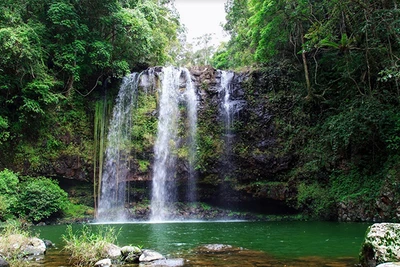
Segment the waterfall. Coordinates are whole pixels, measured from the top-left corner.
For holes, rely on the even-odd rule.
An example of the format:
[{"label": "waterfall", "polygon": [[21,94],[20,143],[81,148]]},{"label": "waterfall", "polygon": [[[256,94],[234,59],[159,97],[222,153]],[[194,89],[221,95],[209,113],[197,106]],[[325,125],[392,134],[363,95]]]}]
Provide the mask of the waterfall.
[{"label": "waterfall", "polygon": [[233,119],[232,121],[233,113],[233,103],[230,98],[231,96],[231,82],[234,76],[234,73],[230,71],[221,71],[220,94],[221,92],[223,96],[223,100],[222,104],[224,113],[223,112],[224,125],[225,133],[228,138],[231,134],[231,131],[233,127]]},{"label": "waterfall", "polygon": [[225,134],[230,143],[231,142],[234,134],[234,121],[236,115],[237,117],[239,113],[243,108],[247,102],[239,97],[235,97],[234,93],[234,82],[233,82],[235,74],[231,71],[219,71],[221,77],[219,91],[220,95],[222,99],[223,115]]},{"label": "waterfall", "polygon": [[154,160],[152,174],[152,190],[150,219],[154,221],[171,220],[176,218],[176,213],[174,205],[178,198],[177,193],[178,185],[176,179],[178,162],[187,174],[187,188],[185,201],[195,202],[197,198],[196,191],[196,177],[195,173],[197,113],[197,100],[196,89],[192,81],[190,72],[184,68],[165,67],[167,68],[151,68],[139,74],[135,73],[124,79],[117,97],[109,127],[103,172],[101,180],[101,192],[98,210],[98,221],[123,221],[127,219],[126,206],[130,200],[125,197],[130,193],[126,186],[127,182],[135,173],[135,167],[129,165],[134,157],[132,145],[132,135],[131,130],[135,123],[132,119],[138,96],[138,87],[146,93],[153,93],[158,94],[158,120],[157,135],[154,147]]},{"label": "waterfall", "polygon": [[240,92],[239,94],[240,89],[236,83],[235,85],[235,73],[231,71],[219,71],[220,83],[218,90],[221,103],[220,106],[220,112],[223,121],[224,131],[223,139],[224,143],[224,152],[221,158],[221,166],[220,178],[222,182],[219,187],[219,196],[217,200],[221,206],[226,206],[226,199],[233,196],[234,192],[231,187],[230,182],[233,177],[235,177],[235,173],[237,169],[237,165],[235,161],[233,150],[235,139],[235,121],[239,115],[240,112],[246,104],[245,99],[244,101]]},{"label": "waterfall", "polygon": [[181,108],[186,106],[187,118],[188,131],[187,136],[189,170],[188,185],[189,189],[188,198],[194,201],[195,195],[194,166],[193,168],[195,153],[195,140],[197,117],[197,100],[194,85],[192,84],[189,71],[185,69],[170,67],[165,67],[160,76],[161,82],[159,108],[157,137],[154,149],[154,160],[152,186],[151,213],[150,221],[158,221],[171,220],[175,219],[175,209],[173,205],[177,198],[176,171],[177,152],[182,141],[179,135],[179,124],[181,117]]},{"label": "waterfall", "polygon": [[101,193],[98,210],[98,221],[121,221],[125,220],[125,215],[124,208],[125,202],[126,180],[129,169],[128,159],[130,150],[130,130],[132,126],[131,116],[136,100],[138,84],[140,75],[138,73],[134,73],[124,79],[115,104],[107,138],[107,146],[103,174],[101,180]]}]

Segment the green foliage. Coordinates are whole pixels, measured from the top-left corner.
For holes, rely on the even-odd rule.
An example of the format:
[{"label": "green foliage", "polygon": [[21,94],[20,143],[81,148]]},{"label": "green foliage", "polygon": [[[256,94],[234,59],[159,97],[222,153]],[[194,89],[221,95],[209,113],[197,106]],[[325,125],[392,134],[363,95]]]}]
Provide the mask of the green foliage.
[{"label": "green foliage", "polygon": [[17,210],[20,216],[25,217],[29,220],[37,222],[50,217],[58,212],[60,212],[65,209],[68,202],[67,193],[61,189],[55,181],[44,177],[38,178],[31,178],[21,184],[21,192],[19,193],[18,200]]},{"label": "green foliage", "polygon": [[71,219],[84,218],[88,217],[93,218],[94,211],[92,207],[89,207],[82,204],[78,204],[68,203],[64,209],[63,210],[63,214],[65,219]]},{"label": "green foliage", "polygon": [[336,172],[331,175],[330,184],[330,188],[331,194],[335,199],[338,202],[350,199],[362,199],[366,202],[375,198],[380,193],[376,189],[381,187],[383,183],[383,179],[379,179],[379,177],[369,175],[361,173],[358,169],[354,167],[348,171],[340,171]]},{"label": "green foliage", "polygon": [[13,172],[7,169],[0,172],[0,195],[2,199],[1,203],[0,214],[0,220],[6,220],[13,217],[13,213],[15,210],[18,202],[19,182],[18,175]]},{"label": "green foliage", "polygon": [[139,166],[138,170],[141,172],[145,172],[148,171],[150,164],[150,162],[146,160],[138,160],[138,164]]},{"label": "green foliage", "polygon": [[321,218],[325,219],[329,219],[334,211],[332,209],[334,204],[333,200],[330,196],[328,189],[323,187],[316,182],[309,184],[303,182],[298,185],[297,204],[297,208],[301,208],[305,214],[309,215],[313,218],[321,219]]},{"label": "green foliage", "polygon": [[16,216],[35,222],[46,219],[64,210],[69,203],[66,192],[61,189],[56,182],[50,179],[42,177],[35,178],[27,177],[22,177],[20,180],[17,174],[7,169],[0,172],[0,195],[2,199],[0,210],[0,220],[7,220]]},{"label": "green foliage", "polygon": [[107,257],[105,250],[107,245],[112,244],[116,241],[119,234],[119,231],[112,227],[103,227],[95,228],[87,225],[83,225],[81,229],[74,231],[72,225],[67,225],[66,233],[62,237],[65,244],[64,248],[67,252],[71,254],[70,261],[76,266],[85,266],[92,265],[100,259]]},{"label": "green foliage", "polygon": [[[92,2],[84,1],[57,0],[46,3],[38,1],[1,1],[0,9],[0,133],[1,157],[7,159],[7,164],[13,164],[14,150],[18,153],[18,161],[22,159],[26,146],[31,153],[27,159],[34,165],[40,166],[50,158],[55,158],[61,149],[67,153],[85,153],[86,160],[90,151],[85,151],[80,147],[73,148],[74,144],[58,144],[54,143],[62,134],[79,132],[69,127],[85,124],[91,111],[87,102],[93,99],[86,98],[78,117],[69,122],[65,122],[75,110],[82,100],[76,97],[78,94],[83,97],[100,94],[114,82],[114,77],[121,78],[133,69],[141,69],[149,65],[161,65],[170,60],[169,49],[176,44],[176,30],[179,25],[177,14],[172,11],[168,3],[156,1],[122,2],[109,0]],[[55,153],[42,150],[40,145],[48,135],[52,136],[49,149],[55,149]],[[90,131],[92,125],[87,122],[85,131]],[[21,162],[15,162],[20,166]]]},{"label": "green foliage", "polygon": [[139,92],[137,100],[137,105],[133,112],[133,121],[134,123],[132,127],[131,133],[133,141],[133,146],[137,154],[138,153],[143,153],[147,151],[152,149],[155,141],[157,129],[157,120],[153,113],[156,109],[157,102],[156,101],[156,96],[151,94],[147,94],[143,92]]}]

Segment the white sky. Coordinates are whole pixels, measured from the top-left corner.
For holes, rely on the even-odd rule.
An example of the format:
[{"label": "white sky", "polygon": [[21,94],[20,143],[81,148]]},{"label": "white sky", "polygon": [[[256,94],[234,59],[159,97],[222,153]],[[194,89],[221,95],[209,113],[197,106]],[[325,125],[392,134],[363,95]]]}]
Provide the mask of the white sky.
[{"label": "white sky", "polygon": [[180,15],[180,22],[185,25],[187,29],[187,41],[192,43],[194,38],[199,37],[207,33],[215,33],[215,39],[212,44],[218,45],[222,41],[226,41],[229,39],[223,31],[221,24],[225,22],[225,9],[224,7],[226,0],[175,0],[175,5]]}]

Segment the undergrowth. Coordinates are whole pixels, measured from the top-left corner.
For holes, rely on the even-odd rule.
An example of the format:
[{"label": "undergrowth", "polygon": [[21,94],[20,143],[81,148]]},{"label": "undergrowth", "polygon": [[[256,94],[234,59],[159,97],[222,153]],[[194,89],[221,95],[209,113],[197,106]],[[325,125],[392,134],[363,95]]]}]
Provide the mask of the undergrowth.
[{"label": "undergrowth", "polygon": [[119,229],[118,231],[112,227],[101,227],[97,228],[91,227],[84,225],[80,230],[74,231],[71,225],[67,225],[66,234],[61,237],[65,243],[64,249],[71,254],[70,258],[70,262],[75,266],[87,266],[92,265],[100,259],[106,257],[105,248],[110,244],[114,244],[119,234]]}]

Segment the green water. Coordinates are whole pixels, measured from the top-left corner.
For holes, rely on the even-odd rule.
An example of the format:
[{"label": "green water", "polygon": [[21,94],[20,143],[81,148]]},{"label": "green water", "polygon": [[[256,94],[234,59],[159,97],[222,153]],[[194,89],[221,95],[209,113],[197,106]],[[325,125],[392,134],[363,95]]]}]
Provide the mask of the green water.
[{"label": "green water", "polygon": [[[244,262],[249,262],[248,266],[354,266],[357,262],[359,250],[368,224],[354,223],[312,222],[184,222],[180,223],[167,223],[153,224],[147,223],[115,224],[114,227],[121,230],[118,240],[118,245],[122,246],[131,244],[138,245],[156,250],[169,257],[181,257],[190,260],[186,266],[237,266],[233,263],[238,261],[242,262],[240,266],[247,266]],[[225,244],[243,248],[244,252],[210,257],[196,252],[196,248],[208,244]],[[47,226],[43,227],[36,227],[35,231],[40,232],[40,237],[55,242],[58,248],[62,248],[62,242],[60,237],[65,231],[66,226]],[[42,266],[62,266],[58,263],[54,263],[45,259]],[[57,257],[58,250],[48,252],[49,257],[62,258],[61,256]],[[80,229],[81,225],[74,225],[73,229]],[[104,225],[91,225],[91,227],[104,227]]]}]

